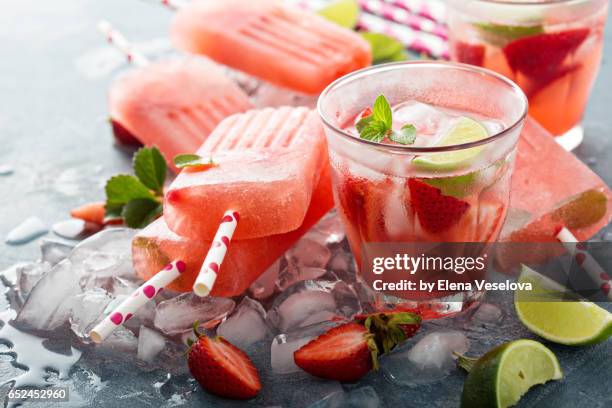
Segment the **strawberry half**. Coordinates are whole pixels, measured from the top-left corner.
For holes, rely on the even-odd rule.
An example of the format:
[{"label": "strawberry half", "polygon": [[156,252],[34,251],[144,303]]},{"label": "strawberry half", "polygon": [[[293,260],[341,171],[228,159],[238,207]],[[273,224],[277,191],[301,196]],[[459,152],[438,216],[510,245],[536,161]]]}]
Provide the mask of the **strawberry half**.
[{"label": "strawberry half", "polygon": [[421,318],[413,313],[399,312],[397,313],[382,313],[358,316],[355,322],[343,324],[330,330],[306,344],[294,353],[295,364],[311,375],[323,378],[346,382],[354,382],[365,376],[370,370],[378,368],[378,355],[387,353],[413,335],[419,329]]},{"label": "strawberry half", "polygon": [[484,62],[485,52],[486,48],[482,45],[476,44],[472,44],[459,41],[460,42],[455,43],[454,48],[455,56],[458,62],[460,62],[478,66],[483,66]]},{"label": "strawberry half", "polygon": [[410,198],[412,207],[416,213],[423,228],[427,231],[433,233],[440,233],[450,228],[457,223],[469,208],[471,204],[451,196],[446,196],[442,194],[440,189],[432,186],[418,179],[408,179],[408,185],[410,192]]},{"label": "strawberry half", "polygon": [[235,399],[249,399],[255,397],[261,389],[261,384],[258,372],[247,355],[222,337],[210,338],[197,332],[197,325],[194,325],[194,331],[198,340],[189,342],[188,363],[191,374],[204,389],[214,394],[224,397]]},{"label": "strawberry half", "polygon": [[568,70],[562,66],[563,61],[580,46],[586,39],[591,31],[587,28],[579,28],[570,30],[552,33],[548,33],[522,38],[512,42],[503,48],[503,52],[511,69],[515,72],[519,72],[530,78],[538,81],[549,82],[559,77],[558,70],[563,69]]},{"label": "strawberry half", "polygon": [[371,370],[377,360],[378,349],[372,335],[363,325],[355,323],[346,323],[330,330],[311,341],[294,353],[294,359],[297,366],[312,375],[323,378],[347,382],[357,381]]}]

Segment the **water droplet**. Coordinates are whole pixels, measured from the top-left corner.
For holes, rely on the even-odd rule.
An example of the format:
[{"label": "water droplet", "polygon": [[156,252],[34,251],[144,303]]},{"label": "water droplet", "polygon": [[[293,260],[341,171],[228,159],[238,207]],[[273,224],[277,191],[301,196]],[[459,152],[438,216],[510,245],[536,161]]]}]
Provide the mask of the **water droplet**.
[{"label": "water droplet", "polygon": [[24,244],[48,232],[47,226],[37,217],[32,216],[28,218],[8,233],[6,239],[6,243],[12,245],[17,245]]},{"label": "water droplet", "polygon": [[76,239],[82,236],[86,229],[86,224],[83,220],[75,219],[70,219],[62,221],[55,223],[52,227],[52,231],[57,235],[64,238],[71,239]]}]

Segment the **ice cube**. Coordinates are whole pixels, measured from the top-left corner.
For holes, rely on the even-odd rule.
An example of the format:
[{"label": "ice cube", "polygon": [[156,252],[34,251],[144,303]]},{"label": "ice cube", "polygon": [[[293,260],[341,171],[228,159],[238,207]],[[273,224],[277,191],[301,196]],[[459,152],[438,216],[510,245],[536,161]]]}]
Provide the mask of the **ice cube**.
[{"label": "ice cube", "polygon": [[317,235],[322,238],[322,242],[328,245],[331,245],[339,243],[345,238],[345,231],[336,210],[334,209],[324,216],[313,228],[307,235],[312,237]]},{"label": "ice cube", "polygon": [[51,264],[54,265],[67,258],[70,254],[74,247],[74,245],[59,241],[47,239],[42,239],[40,245],[42,260]]},{"label": "ice cube", "polygon": [[117,277],[101,277],[91,276],[86,281],[82,281],[81,284],[84,289],[102,288],[114,296],[127,295],[132,295],[139,285],[131,280]]},{"label": "ice cube", "polygon": [[493,304],[487,303],[482,303],[476,310],[471,317],[472,321],[478,324],[497,324],[502,320],[503,314],[502,310],[497,306]]},{"label": "ice cube", "polygon": [[104,312],[108,305],[113,299],[112,295],[102,289],[92,289],[76,296],[72,299],[69,318],[71,329],[76,335],[82,339],[87,339],[91,330],[97,323],[101,321],[104,316]]},{"label": "ice cube", "polygon": [[35,262],[21,265],[16,268],[18,288],[22,299],[26,299],[33,288],[44,275],[51,270],[51,265],[46,262]]},{"label": "ice cube", "polygon": [[137,354],[138,359],[142,360],[149,363],[153,362],[155,358],[164,348],[166,344],[166,340],[164,336],[158,332],[142,325],[139,332]]},{"label": "ice cube", "polygon": [[248,297],[244,297],[236,309],[229,318],[220,324],[217,330],[217,334],[225,338],[233,344],[242,349],[245,349],[251,345],[266,338],[271,333],[266,321],[266,311],[260,303]]},{"label": "ice cube", "polygon": [[342,390],[330,394],[316,403],[312,404],[309,408],[339,408],[343,407],[358,408],[379,408],[384,406],[384,404],[372,386],[366,386],[347,392]]},{"label": "ice cube", "polygon": [[356,266],[354,258],[347,245],[345,243],[335,249],[329,262],[327,268],[332,271],[335,276],[347,283],[353,283],[356,279]]},{"label": "ice cube", "polygon": [[415,101],[408,101],[395,107],[393,115],[394,123],[394,127],[397,131],[403,126],[410,123],[416,127],[418,134],[423,135],[435,135],[441,127],[445,126],[445,123],[451,120],[452,116],[445,112],[431,105]]},{"label": "ice cube", "polygon": [[188,330],[192,327],[194,322],[198,319],[201,327],[210,328],[214,327],[226,317],[235,308],[235,302],[231,299],[216,297],[199,297],[193,293],[185,293],[171,299],[161,302],[157,306],[154,321],[154,326],[167,335],[179,334]]},{"label": "ice cube", "polygon": [[289,333],[278,334],[272,341],[270,352],[270,358],[272,370],[275,374],[289,374],[302,371],[295,365],[293,353],[313,339],[326,331],[339,324],[339,323],[324,322],[299,329]]},{"label": "ice cube", "polygon": [[402,351],[392,354],[384,361],[383,366],[384,373],[391,381],[401,385],[414,386],[436,382],[445,377],[455,368],[455,364],[453,352],[464,354],[469,349],[469,342],[466,336],[458,331],[443,331],[430,333],[421,338],[416,344],[406,351]]},{"label": "ice cube", "polygon": [[14,172],[14,171],[13,167],[7,164],[3,164],[1,165],[0,166],[0,176],[8,176],[13,174]]},{"label": "ice cube", "polygon": [[108,355],[112,356],[118,359],[124,360],[135,354],[138,348],[138,340],[134,334],[129,330],[121,326],[120,326],[112,332],[102,343],[96,345],[96,350],[104,352]]},{"label": "ice cube", "polygon": [[287,332],[305,325],[315,323],[315,317],[325,321],[336,315],[350,317],[360,311],[360,305],[352,289],[345,283],[341,281],[309,280],[300,282],[290,287],[275,299],[268,313],[268,321],[282,332]]},{"label": "ice cube", "polygon": [[99,276],[118,276],[129,277],[134,276],[132,265],[131,252],[131,243],[132,239],[135,234],[135,230],[124,228],[112,228],[101,231],[78,244],[70,256],[70,259],[74,265],[79,267],[81,275],[88,276],[92,275]]},{"label": "ice cube", "polygon": [[18,314],[16,319],[16,323],[23,327],[45,331],[53,330],[57,328],[67,321],[69,316],[71,299],[82,292],[70,260],[64,260],[55,266],[39,280],[32,290],[22,309]]},{"label": "ice cube", "polygon": [[279,290],[283,291],[290,286],[298,282],[306,280],[314,280],[320,278],[327,273],[327,270],[319,267],[299,267],[294,265],[288,264],[280,273],[278,277],[277,284]]},{"label": "ice cube", "polygon": [[279,275],[281,264],[281,257],[275,262],[249,287],[249,292],[252,297],[256,299],[265,299],[271,296],[277,289],[276,284]]},{"label": "ice cube", "polygon": [[318,242],[316,240],[309,237],[304,237],[298,241],[295,245],[286,252],[285,256],[289,264],[296,267],[306,267],[325,268],[331,257],[331,253],[324,243]]},{"label": "ice cube", "polygon": [[9,232],[6,238],[6,243],[10,245],[17,245],[24,244],[48,232],[48,227],[39,217],[31,216],[23,221]]},{"label": "ice cube", "polygon": [[70,239],[77,239],[81,237],[85,234],[86,230],[86,225],[85,221],[78,219],[70,219],[58,222],[52,225],[51,230],[57,235],[63,238]]}]

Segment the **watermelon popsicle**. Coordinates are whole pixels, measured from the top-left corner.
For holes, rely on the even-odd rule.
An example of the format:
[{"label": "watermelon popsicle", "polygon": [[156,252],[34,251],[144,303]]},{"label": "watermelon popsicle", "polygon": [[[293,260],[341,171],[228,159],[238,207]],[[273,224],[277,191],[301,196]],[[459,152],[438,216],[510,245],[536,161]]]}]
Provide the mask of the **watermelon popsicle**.
[{"label": "watermelon popsicle", "polygon": [[[323,169],[313,193],[308,210],[300,226],[295,230],[286,233],[245,240],[233,240],[224,261],[211,293],[212,296],[235,296],[242,293],[280,256],[288,249],[324,215],[334,206],[331,191],[331,181],[327,157],[322,157],[319,164]],[[174,233],[167,226],[162,217],[138,233],[132,244],[132,251],[135,270],[140,277],[147,280],[171,260],[180,259],[186,263],[186,271],[167,288],[183,292],[191,291],[205,256],[211,245],[211,241],[185,238]]]},{"label": "watermelon popsicle", "polygon": [[114,80],[110,88],[108,102],[110,115],[114,133],[118,140],[129,141],[135,139],[148,146],[157,146],[173,169],[172,159],[178,154],[194,152],[222,119],[234,113],[246,111],[252,107],[247,95],[232,81],[226,77],[221,68],[206,58],[194,56],[151,62],[141,55],[135,52],[122,35],[111,27],[109,23],[103,22],[98,26],[108,39],[127,55],[128,59],[138,66]]},{"label": "watermelon popsicle", "polygon": [[371,52],[369,44],[357,34],[334,24],[317,15],[277,0],[227,0],[223,1],[209,0],[197,0],[179,9],[172,22],[171,29],[171,38],[177,48],[188,52],[205,55],[218,62],[283,87],[309,94],[319,93],[332,81],[346,74],[371,64]]},{"label": "watermelon popsicle", "polygon": [[320,121],[315,111],[302,107],[283,107],[278,109],[268,108],[231,116],[222,121],[197,152],[205,161],[212,159],[214,165],[205,171],[183,170],[167,190],[164,202],[164,218],[169,228],[180,236],[197,239],[212,240],[223,215],[228,209],[240,213],[240,222],[233,239],[246,239],[285,233],[297,229],[302,225],[311,200],[314,189],[321,176],[321,171],[328,165],[326,143]]}]

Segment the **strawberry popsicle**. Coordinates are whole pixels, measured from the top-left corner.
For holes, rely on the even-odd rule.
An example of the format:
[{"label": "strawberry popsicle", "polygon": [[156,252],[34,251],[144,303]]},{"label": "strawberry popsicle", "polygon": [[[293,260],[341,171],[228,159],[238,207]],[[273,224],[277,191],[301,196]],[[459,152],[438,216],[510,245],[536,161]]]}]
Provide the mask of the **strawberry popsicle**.
[{"label": "strawberry popsicle", "polygon": [[[303,222],[297,229],[286,233],[245,240],[233,240],[211,293],[212,296],[236,296],[243,292],[280,256],[288,249],[324,215],[333,207],[329,167],[326,156],[319,161],[322,172]],[[212,243],[208,240],[183,238],[172,232],[167,226],[162,217],[140,232],[133,240],[132,249],[135,270],[142,279],[148,279],[172,259],[182,259],[186,264],[186,271],[168,287],[171,289],[184,292],[191,291],[205,256]]]},{"label": "strawberry popsicle", "polygon": [[178,10],[171,25],[171,37],[176,47],[184,51],[206,55],[218,62],[283,87],[309,94],[319,93],[332,81],[348,73],[371,65],[371,52],[369,44],[357,34],[334,24],[317,15],[277,0],[197,0]]},{"label": "strawberry popsicle", "polygon": [[283,107],[278,109],[268,108],[231,116],[222,121],[196,153],[204,159],[212,159],[214,165],[205,171],[193,171],[186,169],[179,174],[167,191],[164,204],[164,217],[169,228],[180,236],[197,239],[212,240],[219,222],[226,210],[237,211],[240,215],[240,222],[233,239],[246,239],[285,233],[296,229],[302,225],[311,200],[311,196],[322,170],[326,166],[327,154],[326,142],[318,115],[312,109]]},{"label": "strawberry popsicle", "polygon": [[557,242],[555,237],[560,226],[565,226],[580,240],[587,240],[610,222],[612,211],[612,192],[598,176],[572,154],[566,151],[542,128],[532,120],[528,120],[520,140],[514,174],[512,180],[510,209],[499,240],[507,242]]},{"label": "strawberry popsicle", "polygon": [[128,71],[112,83],[109,94],[109,110],[115,134],[118,138],[127,135],[134,137],[144,144],[150,146],[157,146],[173,169],[172,159],[178,154],[195,152],[220,121],[232,114],[245,111],[252,107],[248,97],[235,83],[225,76],[221,68],[209,60],[201,57],[192,56],[187,58],[159,61]]}]

